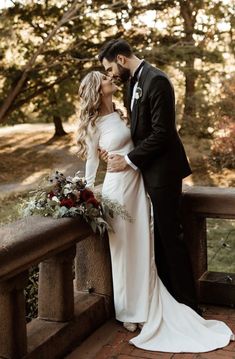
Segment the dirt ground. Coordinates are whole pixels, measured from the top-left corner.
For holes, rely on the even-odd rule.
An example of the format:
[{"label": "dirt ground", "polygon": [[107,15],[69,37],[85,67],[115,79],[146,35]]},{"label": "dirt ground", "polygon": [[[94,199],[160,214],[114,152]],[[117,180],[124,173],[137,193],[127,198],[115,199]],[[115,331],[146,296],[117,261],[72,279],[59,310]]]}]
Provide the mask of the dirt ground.
[{"label": "dirt ground", "polygon": [[52,141],[53,129],[51,126],[42,125],[38,128],[31,125],[22,128],[22,131],[19,131],[19,124],[8,131],[0,130],[0,135],[1,139],[0,146],[0,162],[1,166],[0,177],[0,192],[5,193],[15,192],[35,187],[40,181],[55,170],[63,171],[67,175],[72,175],[80,169],[84,171],[84,164],[79,159],[76,153],[77,150],[76,145],[74,132],[70,130],[68,135]]},{"label": "dirt ground", "polygon": [[[28,125],[24,124],[0,129],[0,162],[1,166],[0,177],[0,192],[8,193],[13,191],[15,192],[36,186],[42,178],[51,173],[56,169],[64,172],[68,175],[73,175],[79,168],[84,174],[84,163],[78,158],[76,153],[77,149],[73,126],[67,126],[68,135],[51,142],[53,134],[53,126],[49,124],[42,124]],[[219,186],[228,187],[235,186],[235,175],[234,171],[226,169],[220,171],[211,165],[209,161],[210,149],[210,140],[191,138],[187,137],[182,139],[194,173],[185,180],[185,183],[191,185],[214,186]]]}]

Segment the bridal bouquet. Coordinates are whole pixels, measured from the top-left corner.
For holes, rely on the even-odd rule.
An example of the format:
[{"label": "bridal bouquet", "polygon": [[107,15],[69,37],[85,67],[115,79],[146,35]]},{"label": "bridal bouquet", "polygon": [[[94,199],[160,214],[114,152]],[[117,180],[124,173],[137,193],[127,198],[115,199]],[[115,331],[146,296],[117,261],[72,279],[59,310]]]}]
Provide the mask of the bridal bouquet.
[{"label": "bridal bouquet", "polygon": [[125,209],[117,202],[113,202],[104,198],[99,194],[95,195],[92,191],[86,188],[86,182],[83,178],[79,177],[79,172],[76,173],[74,177],[66,177],[57,170],[49,179],[49,185],[45,188],[39,187],[39,189],[31,192],[32,196],[23,205],[22,211],[24,216],[34,215],[51,216],[55,218],[70,217],[74,217],[79,216],[89,223],[93,231],[96,233],[98,229],[101,236],[105,233],[106,229],[112,230],[111,226],[108,224],[107,219],[109,217],[113,218],[114,214],[120,215],[124,218],[130,218]]}]

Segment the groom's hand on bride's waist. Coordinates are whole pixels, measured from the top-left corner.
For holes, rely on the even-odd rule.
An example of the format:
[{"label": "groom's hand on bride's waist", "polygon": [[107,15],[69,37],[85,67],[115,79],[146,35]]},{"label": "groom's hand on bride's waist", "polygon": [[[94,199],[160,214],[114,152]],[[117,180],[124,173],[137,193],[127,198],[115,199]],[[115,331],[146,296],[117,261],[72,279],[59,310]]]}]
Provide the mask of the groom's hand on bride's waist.
[{"label": "groom's hand on bride's waist", "polygon": [[107,171],[110,172],[119,172],[125,170],[129,164],[127,162],[124,156],[111,154],[109,156],[109,153],[105,150],[101,148],[98,148],[99,157],[108,164],[107,167]]},{"label": "groom's hand on bride's waist", "polygon": [[120,155],[114,154],[112,155],[111,153],[108,158],[108,162],[107,171],[110,172],[119,172],[125,170],[128,166],[127,161],[126,163],[125,157]]}]

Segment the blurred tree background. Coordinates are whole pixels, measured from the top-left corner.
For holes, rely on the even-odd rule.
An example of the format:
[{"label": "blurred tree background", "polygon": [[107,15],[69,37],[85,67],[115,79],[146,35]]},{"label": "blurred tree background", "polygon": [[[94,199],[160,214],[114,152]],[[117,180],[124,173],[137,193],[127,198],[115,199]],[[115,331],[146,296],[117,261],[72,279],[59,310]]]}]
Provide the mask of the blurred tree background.
[{"label": "blurred tree background", "polygon": [[[178,123],[182,135],[187,134],[204,137],[211,136],[218,128],[217,121],[221,114],[222,102],[228,88],[234,86],[235,79],[230,76],[234,70],[235,8],[230,0],[200,0],[124,1],[84,1],[54,0],[16,1],[5,2],[9,5],[1,9],[0,33],[1,41],[0,65],[1,69],[0,82],[0,120],[1,124],[11,124],[27,122],[45,122],[54,121],[57,135],[64,135],[62,121],[67,121],[75,114],[77,103],[77,91],[81,77],[90,69],[100,67],[95,56],[103,43],[111,38],[123,37],[130,42],[138,56],[142,57],[170,74],[177,94]],[[225,115],[228,123],[230,115],[233,119],[235,102],[231,100],[230,107],[231,112]]]},{"label": "blurred tree background", "polygon": [[[81,78],[93,68],[103,70],[96,56],[102,44],[112,38],[122,37],[129,41],[137,55],[168,73],[176,91],[177,126],[185,144],[194,170],[208,173],[234,169],[235,101],[234,88],[235,82],[235,6],[230,0],[163,0],[157,1],[145,0],[126,1],[56,0],[2,0],[0,10],[0,35],[1,39],[0,58],[0,126],[28,123],[54,123],[54,139],[65,136],[64,123],[71,123],[77,116],[79,106],[78,89]],[[123,100],[121,90],[116,97],[119,101]],[[226,183],[234,185],[234,177]],[[205,184],[213,185],[212,181]],[[193,182],[198,184],[198,178]],[[203,149],[198,147],[199,142]]]}]

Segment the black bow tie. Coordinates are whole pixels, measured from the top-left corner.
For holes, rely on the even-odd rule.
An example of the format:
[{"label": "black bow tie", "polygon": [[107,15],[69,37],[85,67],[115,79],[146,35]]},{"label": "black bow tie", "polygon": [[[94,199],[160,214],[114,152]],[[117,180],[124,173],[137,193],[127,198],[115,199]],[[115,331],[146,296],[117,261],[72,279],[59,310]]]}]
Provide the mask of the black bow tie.
[{"label": "black bow tie", "polygon": [[132,95],[133,91],[134,86],[138,79],[138,75],[142,67],[144,66],[145,62],[146,61],[142,61],[141,63],[136,70],[134,74],[135,75],[131,77],[130,82],[130,89]]}]

